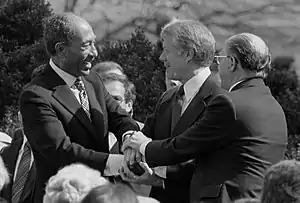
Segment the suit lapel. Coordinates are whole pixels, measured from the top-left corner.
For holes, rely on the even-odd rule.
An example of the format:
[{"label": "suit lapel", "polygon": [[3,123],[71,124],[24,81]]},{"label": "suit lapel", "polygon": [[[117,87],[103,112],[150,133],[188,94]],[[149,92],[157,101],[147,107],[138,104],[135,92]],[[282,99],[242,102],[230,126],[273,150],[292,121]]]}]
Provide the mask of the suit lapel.
[{"label": "suit lapel", "polygon": [[88,78],[83,78],[84,85],[85,85],[89,101],[91,118],[94,125],[95,126],[97,126],[98,131],[101,131],[97,133],[100,133],[101,135],[106,134],[103,132],[106,132],[106,125],[105,123],[103,127],[101,124],[107,122],[105,121],[103,111],[98,101],[95,93],[98,89],[100,87],[95,87],[97,88],[96,90],[91,82]]},{"label": "suit lapel", "polygon": [[198,92],[195,96],[190,103],[187,108],[181,116],[178,122],[174,128],[172,132],[172,136],[175,136],[181,133],[188,128],[191,124],[195,122],[195,121],[198,117],[203,111],[205,109],[206,105],[205,99],[212,95],[213,81],[211,75],[210,75],[204,83]]},{"label": "suit lapel", "polygon": [[93,135],[97,137],[96,134],[95,128],[92,124],[88,117],[81,106],[72,92],[68,86],[63,80],[63,79],[58,76],[52,68],[51,68],[49,64],[44,73],[45,83],[49,88],[53,90],[53,92],[52,96],[66,109],[78,119]]}]

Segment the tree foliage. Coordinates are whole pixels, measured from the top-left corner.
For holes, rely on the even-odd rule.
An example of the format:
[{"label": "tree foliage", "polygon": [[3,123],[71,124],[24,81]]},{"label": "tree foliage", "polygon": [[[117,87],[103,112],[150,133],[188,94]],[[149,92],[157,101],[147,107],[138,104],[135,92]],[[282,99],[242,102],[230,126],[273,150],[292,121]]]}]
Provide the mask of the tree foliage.
[{"label": "tree foliage", "polygon": [[43,1],[35,0],[12,0],[0,9],[0,89],[0,127],[2,131],[8,132],[12,130],[14,125],[17,125],[16,117],[18,108],[18,98],[23,86],[30,80],[30,75],[33,69],[44,62],[47,57],[44,47],[41,41],[42,33],[42,20],[52,14],[50,4]]},{"label": "tree foliage", "polygon": [[162,92],[165,91],[164,76],[165,69],[159,59],[159,53],[156,46],[149,41],[146,37],[143,28],[137,28],[129,40],[123,41],[109,41],[104,44],[99,51],[99,55],[96,62],[105,61],[113,61],[119,63],[124,69],[125,73],[128,77],[135,85],[137,93],[137,97],[134,106],[134,117],[142,122],[149,114],[153,112],[157,101]]}]

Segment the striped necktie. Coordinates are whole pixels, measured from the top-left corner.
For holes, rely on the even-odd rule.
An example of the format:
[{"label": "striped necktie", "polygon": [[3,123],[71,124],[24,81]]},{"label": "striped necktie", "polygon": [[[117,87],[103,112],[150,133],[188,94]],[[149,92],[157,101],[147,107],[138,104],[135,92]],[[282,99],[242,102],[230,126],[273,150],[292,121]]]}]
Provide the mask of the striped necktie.
[{"label": "striped necktie", "polygon": [[78,89],[79,93],[80,102],[82,107],[89,118],[90,120],[89,104],[89,103],[86,91],[84,87],[84,85],[81,79],[79,78],[77,78],[74,84],[74,86]]},{"label": "striped necktie", "polygon": [[22,194],[30,169],[31,157],[31,149],[29,144],[28,141],[27,141],[24,146],[24,150],[18,167],[16,175],[15,180],[13,183],[12,190],[12,203],[18,203]]}]

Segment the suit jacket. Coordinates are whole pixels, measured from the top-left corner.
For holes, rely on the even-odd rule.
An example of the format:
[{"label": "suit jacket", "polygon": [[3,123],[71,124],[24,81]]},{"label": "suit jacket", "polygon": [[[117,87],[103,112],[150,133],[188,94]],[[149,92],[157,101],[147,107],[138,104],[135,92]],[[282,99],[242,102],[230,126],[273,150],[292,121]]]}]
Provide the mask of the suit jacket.
[{"label": "suit jacket", "polygon": [[[165,92],[158,101],[156,109],[153,115],[146,120],[145,125],[142,131],[146,135],[154,140],[161,140],[179,135],[182,132],[188,129],[194,122],[202,117],[206,105],[217,92],[218,88],[218,85],[214,79],[213,75],[210,75],[203,84],[200,89],[178,121],[177,125],[173,123],[174,121],[172,118],[176,115],[174,111],[174,102],[176,102],[176,93],[179,87],[176,87]],[[178,164],[167,167],[167,177],[165,181],[165,189],[156,187],[152,187],[150,196],[154,197],[163,203],[173,202],[176,203],[185,203],[189,201],[189,186],[195,165],[193,161]]]},{"label": "suit jacket", "polygon": [[35,158],[37,174],[35,198],[36,203],[42,202],[46,182],[52,176],[61,168],[72,163],[80,162],[92,168],[99,170],[103,173],[107,161],[109,149],[108,142],[108,131],[112,132],[120,142],[122,134],[129,130],[139,130],[137,125],[124,110],[122,110],[118,104],[106,90],[103,83],[98,74],[91,72],[89,75],[82,78],[89,100],[91,120],[88,117],[72,92],[63,79],[62,80],[48,64],[44,72],[33,80],[25,89],[22,93],[20,99],[20,108],[23,120],[24,130],[32,147],[33,153]]},{"label": "suit jacket", "polygon": [[[13,179],[16,167],[16,164],[18,157],[20,149],[21,149],[24,138],[23,129],[19,129],[15,131],[11,145],[8,146],[4,148],[1,155],[10,175],[10,183],[1,191],[1,195],[0,196],[2,197],[9,202],[11,202],[12,195],[12,191]],[[36,174],[35,163],[33,160],[33,163],[30,169],[22,194],[21,193],[20,203],[32,203],[33,201],[35,186]]]},{"label": "suit jacket", "polygon": [[262,187],[263,179],[264,174],[267,168],[284,158],[284,153],[287,143],[287,127],[284,113],[281,107],[271,94],[269,89],[260,78],[249,78],[235,87],[232,92],[228,93],[221,90],[216,90],[212,99],[205,105],[200,102],[198,111],[203,111],[203,116],[199,117],[187,130],[175,130],[176,136],[160,141],[153,141],[147,145],[145,154],[148,164],[152,167],[162,165],[169,165],[179,163],[196,157],[196,167],[191,181],[190,202],[199,202],[228,203],[243,197],[259,198]]}]

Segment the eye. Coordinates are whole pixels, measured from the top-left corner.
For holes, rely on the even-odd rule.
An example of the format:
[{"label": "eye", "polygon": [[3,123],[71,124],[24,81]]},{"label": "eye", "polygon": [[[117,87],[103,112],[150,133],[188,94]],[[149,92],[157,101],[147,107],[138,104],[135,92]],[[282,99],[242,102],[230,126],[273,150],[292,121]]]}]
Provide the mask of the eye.
[{"label": "eye", "polygon": [[120,96],[113,95],[112,97],[118,102],[121,103],[123,100],[124,99]]}]

